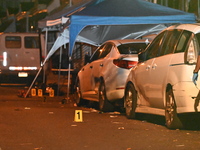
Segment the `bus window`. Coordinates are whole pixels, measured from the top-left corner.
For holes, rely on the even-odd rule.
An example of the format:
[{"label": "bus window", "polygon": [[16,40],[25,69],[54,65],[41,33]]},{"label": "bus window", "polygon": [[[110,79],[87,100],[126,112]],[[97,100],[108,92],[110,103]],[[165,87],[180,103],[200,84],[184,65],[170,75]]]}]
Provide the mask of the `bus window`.
[{"label": "bus window", "polygon": [[39,48],[39,38],[37,37],[25,37],[25,48]]},{"label": "bus window", "polygon": [[21,37],[19,36],[6,36],[5,39],[5,44],[6,48],[21,48]]}]

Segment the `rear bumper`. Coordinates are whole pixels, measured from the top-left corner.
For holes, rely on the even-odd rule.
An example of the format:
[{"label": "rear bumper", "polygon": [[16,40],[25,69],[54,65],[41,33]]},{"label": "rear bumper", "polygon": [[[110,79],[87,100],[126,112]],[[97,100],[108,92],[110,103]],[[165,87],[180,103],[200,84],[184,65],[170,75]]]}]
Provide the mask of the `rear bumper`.
[{"label": "rear bumper", "polygon": [[[14,76],[23,77],[34,76],[37,74],[38,70],[32,70],[20,71],[16,70],[18,71],[14,70],[13,71],[7,70],[0,70],[0,76]],[[26,76],[25,75],[26,73],[28,75]],[[24,76],[23,75],[24,73]]]}]

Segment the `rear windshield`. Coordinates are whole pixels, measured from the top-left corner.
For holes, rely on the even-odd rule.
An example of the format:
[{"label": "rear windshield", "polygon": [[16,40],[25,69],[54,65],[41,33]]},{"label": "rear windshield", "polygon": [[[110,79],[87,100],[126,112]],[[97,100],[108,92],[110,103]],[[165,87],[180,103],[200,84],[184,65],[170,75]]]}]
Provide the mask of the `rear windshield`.
[{"label": "rear windshield", "polygon": [[5,39],[5,44],[6,48],[21,48],[21,37],[19,36],[6,36]]},{"label": "rear windshield", "polygon": [[119,46],[118,45],[118,49],[120,53],[121,54],[137,54],[143,50],[145,49],[148,44],[144,43],[130,43],[126,44],[123,44]]},{"label": "rear windshield", "polygon": [[39,37],[32,37],[29,36],[25,37],[25,48],[39,48]]}]

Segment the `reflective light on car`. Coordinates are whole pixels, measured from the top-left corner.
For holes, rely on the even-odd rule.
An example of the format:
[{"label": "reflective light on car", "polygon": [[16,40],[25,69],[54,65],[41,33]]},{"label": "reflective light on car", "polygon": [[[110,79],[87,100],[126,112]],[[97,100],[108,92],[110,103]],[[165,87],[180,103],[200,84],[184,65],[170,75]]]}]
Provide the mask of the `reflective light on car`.
[{"label": "reflective light on car", "polygon": [[7,66],[7,52],[3,52],[3,66]]},{"label": "reflective light on car", "polygon": [[10,70],[37,70],[37,67],[23,67],[19,66],[19,67],[14,66],[10,66],[9,69]]},{"label": "reflective light on car", "polygon": [[131,61],[116,59],[114,59],[113,62],[115,65],[121,68],[129,69],[136,66],[138,62],[136,61]]}]

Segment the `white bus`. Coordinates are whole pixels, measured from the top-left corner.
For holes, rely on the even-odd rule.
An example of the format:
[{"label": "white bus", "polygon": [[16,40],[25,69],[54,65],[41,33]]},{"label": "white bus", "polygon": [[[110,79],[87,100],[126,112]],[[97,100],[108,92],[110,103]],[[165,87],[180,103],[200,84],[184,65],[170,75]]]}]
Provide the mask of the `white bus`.
[{"label": "white bus", "polygon": [[15,83],[19,81],[19,82],[23,82],[27,84],[30,84],[34,78],[38,71],[41,65],[42,58],[44,53],[45,44],[44,40],[44,36],[37,33],[0,33],[0,84],[7,83],[5,82]]}]

